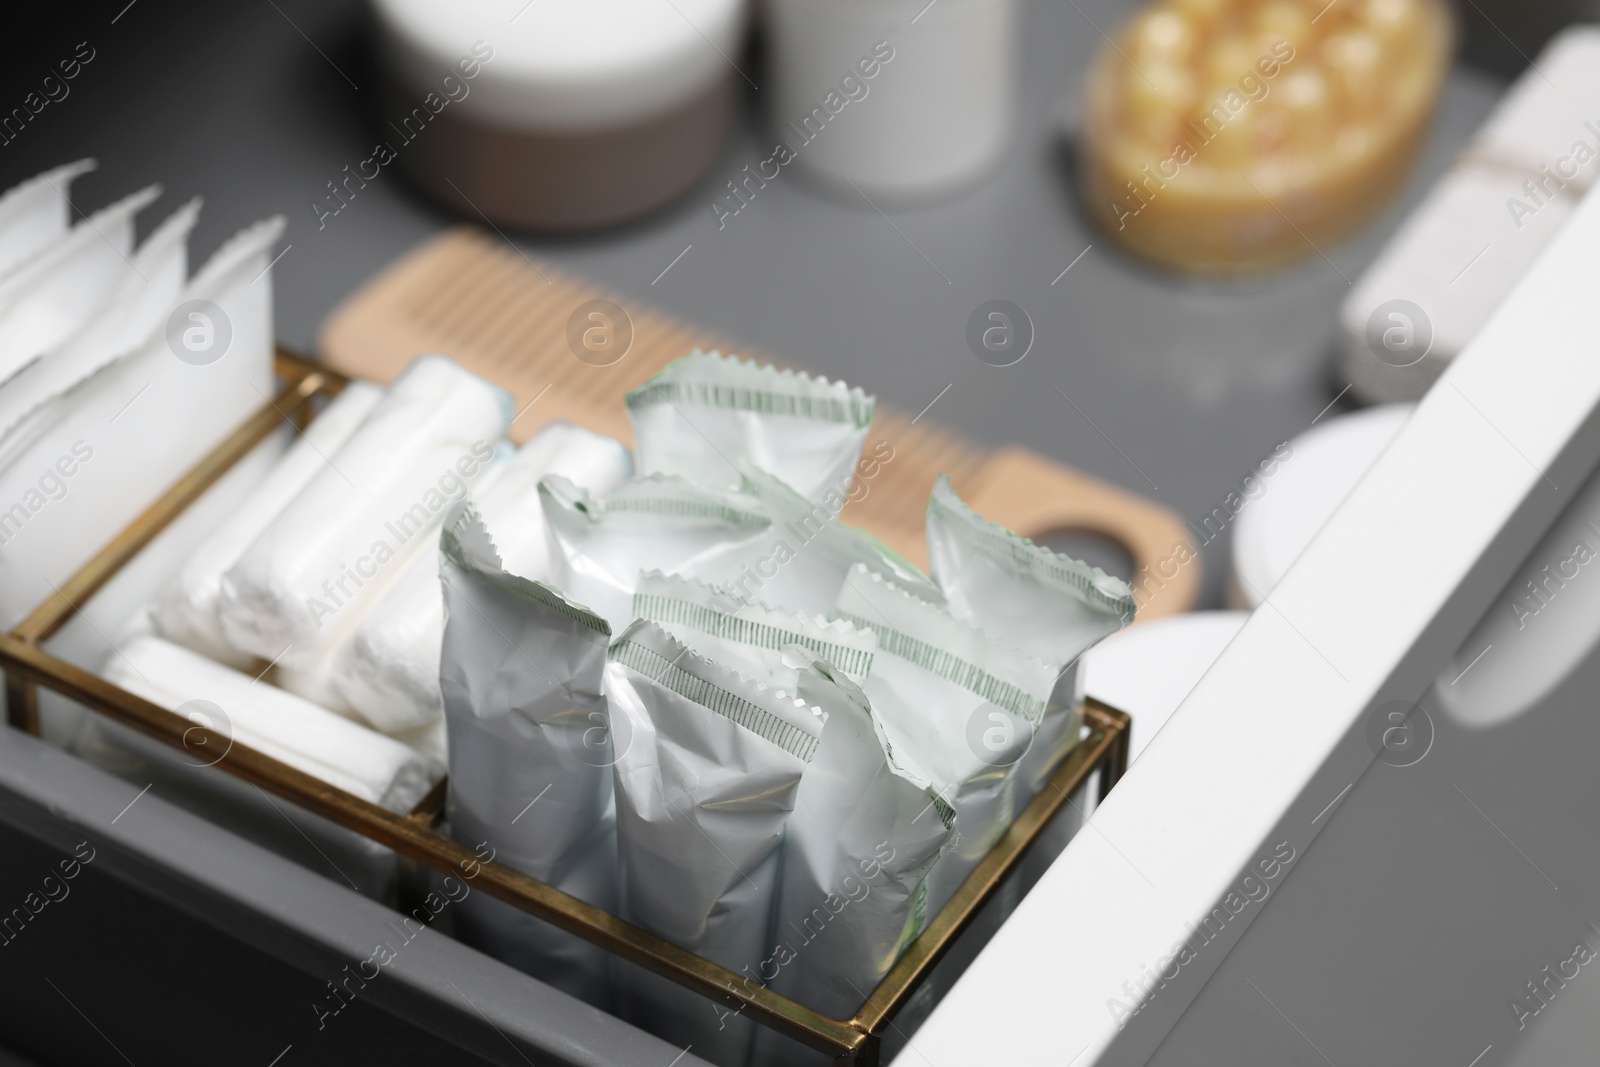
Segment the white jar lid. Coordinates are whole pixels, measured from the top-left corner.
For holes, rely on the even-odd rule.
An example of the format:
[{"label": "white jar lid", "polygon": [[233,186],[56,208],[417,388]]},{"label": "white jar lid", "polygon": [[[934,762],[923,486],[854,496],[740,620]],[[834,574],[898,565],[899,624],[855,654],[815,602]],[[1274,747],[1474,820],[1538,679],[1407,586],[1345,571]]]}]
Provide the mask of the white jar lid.
[{"label": "white jar lid", "polygon": [[1159,731],[1241,628],[1250,613],[1242,611],[1210,611],[1184,614],[1148,622],[1114,634],[1084,654],[1083,661],[1085,693],[1132,716],[1129,759],[1131,763]]},{"label": "white jar lid", "polygon": [[[452,96],[449,106],[461,117],[493,125],[533,130],[605,128],[645,119],[675,107],[735,69],[745,17],[744,0],[373,0],[388,69],[406,91],[415,93],[419,105],[429,92]],[[464,80],[458,61],[479,59],[477,75]],[[453,96],[442,85],[450,76]]]},{"label": "white jar lid", "polygon": [[1403,426],[1416,405],[1394,404],[1374,407],[1332,418],[1291,440],[1289,456],[1281,459],[1271,477],[1262,477],[1266,492],[1243,506],[1235,522],[1232,549],[1234,576],[1232,595],[1242,606],[1257,607],[1275,586]]}]

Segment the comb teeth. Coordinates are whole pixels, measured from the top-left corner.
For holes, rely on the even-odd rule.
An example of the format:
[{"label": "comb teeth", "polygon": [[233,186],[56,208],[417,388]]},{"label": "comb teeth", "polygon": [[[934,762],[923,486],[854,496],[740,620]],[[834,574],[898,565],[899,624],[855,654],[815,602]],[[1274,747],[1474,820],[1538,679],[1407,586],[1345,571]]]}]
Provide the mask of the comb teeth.
[{"label": "comb teeth", "polygon": [[[765,362],[780,362],[724,339],[699,332],[663,314],[628,305],[635,336],[627,356],[609,367],[590,366],[574,358],[566,342],[566,320],[581,303],[610,295],[541,261],[536,264],[499,239],[470,228],[458,228],[424,246],[345,304],[326,325],[320,344],[330,364],[350,375],[386,382],[392,380],[414,355],[429,351],[445,352],[466,368],[510,389],[520,412],[548,386],[548,393],[513,425],[513,437],[521,442],[550,420],[559,417],[629,442],[632,433],[622,402],[623,394],[694,348],[733,352]],[[963,439],[880,408],[871,438],[888,440],[896,454],[872,481],[868,494],[848,507],[846,517],[914,560],[925,559],[923,517],[928,496],[940,472],[960,485],[979,476],[987,456]]]}]

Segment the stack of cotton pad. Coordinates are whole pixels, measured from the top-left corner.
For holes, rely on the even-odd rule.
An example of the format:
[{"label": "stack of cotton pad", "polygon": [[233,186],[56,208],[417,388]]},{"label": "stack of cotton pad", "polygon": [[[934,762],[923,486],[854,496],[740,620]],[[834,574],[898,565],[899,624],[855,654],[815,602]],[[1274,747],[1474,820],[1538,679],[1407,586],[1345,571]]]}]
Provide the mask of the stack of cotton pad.
[{"label": "stack of cotton pad", "polygon": [[1460,159],[1435,186],[1349,293],[1340,315],[1344,339],[1341,369],[1358,395],[1370,401],[1417,400],[1473,337],[1553,238],[1600,173],[1600,28],[1576,25],[1557,36],[1513,86]]},{"label": "stack of cotton pad", "polygon": [[1332,418],[1291,440],[1263,496],[1246,503],[1234,524],[1233,574],[1229,592],[1231,602],[1252,609],[1262,602],[1409,418],[1414,405],[1395,403]]}]

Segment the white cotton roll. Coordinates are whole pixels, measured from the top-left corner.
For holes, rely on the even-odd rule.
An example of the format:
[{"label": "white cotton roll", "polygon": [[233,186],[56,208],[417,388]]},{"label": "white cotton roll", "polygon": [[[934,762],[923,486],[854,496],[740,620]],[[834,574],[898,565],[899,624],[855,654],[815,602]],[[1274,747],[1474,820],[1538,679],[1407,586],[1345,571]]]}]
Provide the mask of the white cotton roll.
[{"label": "white cotton roll", "polygon": [[152,621],[159,634],[229,665],[242,667],[254,657],[227,643],[219,620],[218,607],[223,573],[244,554],[257,537],[329,464],[329,459],[351,436],[382,399],[383,390],[370,382],[351,382],[303,432],[239,511],[195,550],[184,567],[151,608]]},{"label": "white cotton roll", "polygon": [[[439,678],[444,605],[438,570],[437,531],[426,549],[418,552],[405,573],[361,623],[352,638],[342,645],[332,677],[344,700],[376,728],[391,734],[418,729],[444,713]],[[597,496],[608,493],[632,473],[627,451],[615,440],[559,421],[550,425],[524,445],[474,496],[507,572],[538,581],[548,581],[550,567],[544,516],[537,483],[545,474],[561,474]]]},{"label": "white cotton roll", "polygon": [[267,527],[223,577],[219,612],[228,641],[242,650],[293,666],[310,662],[347,626],[356,623],[396,578],[453,501],[463,499],[507,430],[512,413],[510,395],[440,356],[425,356],[415,361],[329,463]]},{"label": "white cotton roll", "polygon": [[[437,769],[407,746],[179,646],[154,637],[140,637],[111,655],[103,672],[107,680],[151,702],[188,717],[199,725],[361,798],[396,812],[406,812],[422,797],[438,777]],[[212,763],[227,758],[225,752],[195,748],[196,758]]]},{"label": "white cotton roll", "polygon": [[67,194],[72,181],[98,166],[94,159],[83,159],[42,173],[7,190],[0,197],[0,276],[25,263],[65,236],[72,221],[72,207]]}]

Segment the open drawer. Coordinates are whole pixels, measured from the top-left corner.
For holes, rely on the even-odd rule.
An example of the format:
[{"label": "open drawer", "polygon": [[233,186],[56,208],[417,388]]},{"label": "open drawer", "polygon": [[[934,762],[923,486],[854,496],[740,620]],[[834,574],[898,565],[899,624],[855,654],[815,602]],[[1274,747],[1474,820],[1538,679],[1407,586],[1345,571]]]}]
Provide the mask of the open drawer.
[{"label": "open drawer", "polygon": [[[232,498],[249,491],[260,447],[289,420],[311,419],[316,403],[345,385],[340,375],[286,353],[279,353],[281,391],[7,635],[0,636],[9,723],[25,733],[53,736],[134,782],[144,775],[194,808],[260,841],[320,866],[274,819],[273,810],[353,889],[413,916],[439,874],[499,899],[819,1050],[818,1062],[875,1064],[891,1026],[902,1038],[976,947],[971,937],[942,972],[937,967],[976,922],[975,938],[996,924],[1081,820],[1084,810],[1111,789],[1127,767],[1129,717],[1093,701],[1085,707],[1083,737],[967,880],[850,1019],[830,1019],[494,860],[492,850],[467,848],[438,829],[449,781],[443,779],[408,813],[396,813],[327,784],[231,738],[224,727],[208,728],[133,695],[97,675],[93,657],[106,655],[108,638],[209,526],[208,513],[226,511]],[[314,817],[308,830],[287,817],[279,799]]]}]

